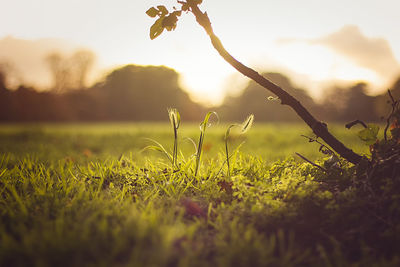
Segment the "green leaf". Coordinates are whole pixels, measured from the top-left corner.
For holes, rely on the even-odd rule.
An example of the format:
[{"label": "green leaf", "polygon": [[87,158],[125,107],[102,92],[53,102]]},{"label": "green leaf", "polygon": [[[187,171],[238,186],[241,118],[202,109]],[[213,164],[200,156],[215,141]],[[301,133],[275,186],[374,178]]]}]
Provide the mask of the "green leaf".
[{"label": "green leaf", "polygon": [[152,40],[159,36],[162,32],[163,32],[164,28],[162,25],[162,23],[164,19],[164,17],[160,17],[162,18],[157,19],[155,23],[151,26],[150,31],[150,39]]},{"label": "green leaf", "polygon": [[364,129],[359,131],[357,135],[358,135],[358,137],[368,145],[371,145],[375,143],[377,139],[377,137],[379,130],[379,126],[374,124],[369,124],[368,123],[367,128]]},{"label": "green leaf", "polygon": [[158,5],[160,6],[157,6],[158,10],[161,12],[161,16],[164,16],[168,14],[169,13],[166,7],[162,5]]},{"label": "green leaf", "polygon": [[217,119],[218,122],[219,120],[219,118],[217,113],[213,111],[211,111],[207,113],[204,120],[203,121],[200,125],[200,130],[201,132],[205,132],[206,128],[211,126],[211,124],[209,122],[210,117],[214,114]]},{"label": "green leaf", "polygon": [[148,138],[145,138],[148,140],[156,144],[157,145],[151,145],[147,146],[141,150],[143,151],[148,150],[152,150],[161,152],[162,153],[172,162],[173,162],[173,158],[172,157],[162,145],[158,142],[152,139]]},{"label": "green leaf", "polygon": [[156,8],[152,7],[146,11],[146,14],[151,17],[153,18],[157,16],[159,12]]}]

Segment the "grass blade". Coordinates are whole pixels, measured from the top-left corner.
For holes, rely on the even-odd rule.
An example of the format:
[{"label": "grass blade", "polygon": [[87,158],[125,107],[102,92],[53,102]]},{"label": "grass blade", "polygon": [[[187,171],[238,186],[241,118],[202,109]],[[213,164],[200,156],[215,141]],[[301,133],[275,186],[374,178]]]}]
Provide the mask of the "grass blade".
[{"label": "grass blade", "polygon": [[[225,133],[224,139],[225,143],[225,148],[227,168],[227,177],[230,177],[230,158],[228,146],[228,141],[231,129],[235,127],[240,127],[240,134],[244,134],[245,133],[251,128],[254,121],[254,115],[252,114],[250,114],[244,121],[242,124],[231,124],[227,129]],[[235,150],[236,151],[238,148],[235,149]]]},{"label": "grass blade", "polygon": [[200,133],[199,142],[197,148],[196,159],[195,172],[195,176],[197,176],[200,165],[202,153],[203,144],[204,140],[205,134],[206,129],[212,125],[209,122],[211,116],[214,115],[216,116],[218,122],[219,120],[219,118],[217,113],[213,111],[207,113],[203,121],[200,125]]},{"label": "grass blade", "polygon": [[173,167],[177,167],[178,168],[177,158],[178,156],[178,129],[180,125],[180,115],[177,109],[175,108],[168,108],[168,112],[170,121],[173,128],[174,134],[174,142],[172,158],[172,163]]}]

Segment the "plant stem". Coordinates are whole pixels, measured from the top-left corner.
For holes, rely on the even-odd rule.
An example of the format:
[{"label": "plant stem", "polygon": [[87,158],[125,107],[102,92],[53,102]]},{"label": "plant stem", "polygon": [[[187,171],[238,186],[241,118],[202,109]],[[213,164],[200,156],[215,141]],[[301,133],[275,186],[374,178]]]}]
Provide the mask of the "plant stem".
[{"label": "plant stem", "polygon": [[175,121],[173,121],[174,135],[174,139],[173,156],[173,167],[178,167],[177,161],[178,147],[178,138],[177,129]]},{"label": "plant stem", "polygon": [[390,90],[388,90],[388,94],[390,98],[391,102],[391,106],[392,108],[391,112],[387,118],[387,122],[384,131],[384,140],[387,141],[387,132],[389,128],[390,124],[390,122],[399,104],[399,100],[395,101],[395,100]]},{"label": "plant stem", "polygon": [[238,71],[270,91],[280,98],[282,105],[289,105],[313,131],[317,136],[322,138],[327,144],[341,156],[350,162],[356,164],[361,161],[362,157],[348,148],[331,134],[328,130],[326,124],[319,121],[313,116],[310,113],[300,102],[280,87],[268,80],[254,70],[246,66],[237,60],[226,51],[220,40],[214,33],[207,13],[202,12],[194,1],[188,0],[187,2],[190,6],[190,10],[196,18],[196,21],[203,27],[210,38],[213,46],[224,59]]},{"label": "plant stem", "polygon": [[230,166],[229,157],[228,142],[228,138],[229,137],[225,136],[225,148],[226,154],[227,170],[227,177],[230,177]]},{"label": "plant stem", "polygon": [[196,158],[195,175],[196,176],[197,176],[201,160],[202,150],[204,136],[204,132],[201,132],[200,134],[199,141],[197,149]]}]

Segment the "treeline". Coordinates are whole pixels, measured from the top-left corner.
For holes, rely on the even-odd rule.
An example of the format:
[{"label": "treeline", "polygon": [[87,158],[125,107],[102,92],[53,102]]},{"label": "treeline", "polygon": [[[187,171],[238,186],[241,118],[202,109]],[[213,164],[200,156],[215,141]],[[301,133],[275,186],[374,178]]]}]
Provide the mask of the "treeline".
[{"label": "treeline", "polygon": [[[0,72],[0,122],[65,121],[165,121],[167,117],[167,107],[177,107],[185,120],[201,120],[207,109],[191,100],[188,94],[179,87],[178,80],[179,76],[177,72],[166,67],[127,65],[113,71],[100,82],[91,87],[64,91],[57,90],[45,92],[40,92],[30,87],[21,86],[15,90],[9,90],[6,86],[6,76]],[[358,83],[349,88],[341,88],[337,87],[327,90],[322,102],[316,103],[304,89],[294,87],[288,78],[278,73],[265,73],[266,77],[296,97],[306,107],[321,120],[328,121],[336,121],[347,122],[358,119],[365,121],[380,121],[382,116],[386,116],[391,108],[387,104],[388,97],[386,93],[376,96],[370,96],[366,93],[368,84]],[[270,93],[253,82],[249,83],[240,96],[227,97],[222,106],[214,108],[225,121],[240,121],[246,116],[251,113],[256,116],[257,121],[299,121],[298,117],[289,107],[281,105],[279,100],[275,99]],[[391,88],[394,96],[400,98],[400,78]]]},{"label": "treeline", "polygon": [[39,92],[33,88],[21,86],[16,90],[8,90],[5,85],[5,78],[2,74],[0,81],[0,121],[7,122],[38,121],[139,121],[144,120],[157,121],[166,120],[167,107],[175,107],[180,110],[184,119],[191,120],[200,119],[204,110],[202,106],[192,101],[187,94],[178,85],[178,73],[171,69],[166,67],[145,66],[127,65],[111,72],[104,80],[89,88],[69,90],[62,93],[58,91]]},{"label": "treeline", "polygon": [[[382,121],[382,116],[386,117],[390,113],[390,107],[387,102],[389,98],[387,91],[377,96],[371,96],[367,94],[368,86],[366,83],[357,83],[348,88],[332,87],[325,91],[322,101],[317,104],[304,89],[297,88],[292,84],[288,78],[279,73],[266,73],[264,76],[287,91],[297,99],[313,114],[319,119],[325,121],[348,122],[353,121],[358,119],[364,121],[377,122]],[[219,108],[219,112],[225,119],[232,120],[242,120],[246,115],[251,113],[255,115],[257,121],[300,121],[300,118],[287,106],[281,105],[279,100],[275,98],[272,94],[251,80],[240,96],[230,97],[226,98],[223,105]],[[393,95],[396,99],[400,97],[400,77],[395,84],[390,88]]]}]

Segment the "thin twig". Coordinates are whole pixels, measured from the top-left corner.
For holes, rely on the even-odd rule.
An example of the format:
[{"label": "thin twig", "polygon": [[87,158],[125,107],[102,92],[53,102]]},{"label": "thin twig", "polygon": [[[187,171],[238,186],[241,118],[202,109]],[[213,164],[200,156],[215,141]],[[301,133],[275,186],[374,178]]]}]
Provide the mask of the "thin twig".
[{"label": "thin twig", "polygon": [[[304,137],[308,139],[311,144],[311,142],[315,142],[317,143],[322,147],[329,151],[330,153],[328,154],[334,155],[335,153],[334,151],[324,144],[316,139],[305,135],[300,135],[303,137]],[[321,152],[321,147],[320,150]],[[328,153],[323,153],[326,154]]]},{"label": "thin twig", "polygon": [[328,172],[328,170],[321,166],[309,160],[305,157],[299,153],[295,152],[295,154],[307,162],[316,167],[326,172]]},{"label": "thin twig", "polygon": [[354,126],[358,124],[361,124],[364,128],[368,128],[368,127],[363,121],[359,120],[356,120],[352,122],[346,124],[345,126],[347,129],[351,129]]},{"label": "thin twig", "polygon": [[390,125],[390,122],[396,110],[396,107],[399,103],[399,101],[395,101],[395,100],[390,90],[391,89],[388,89],[388,93],[391,100],[391,104],[392,108],[391,112],[387,118],[387,121],[386,126],[384,132],[384,140],[387,141],[387,131]]}]

